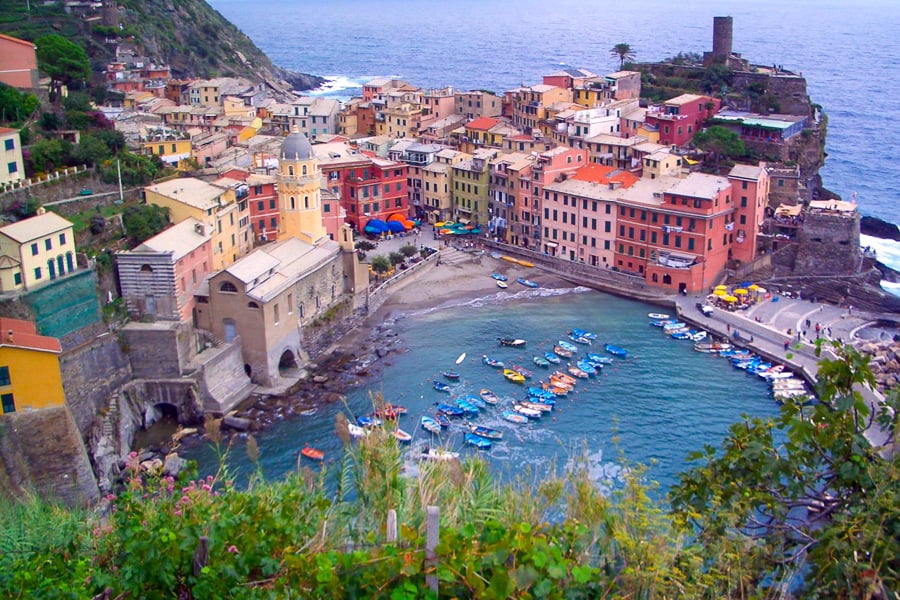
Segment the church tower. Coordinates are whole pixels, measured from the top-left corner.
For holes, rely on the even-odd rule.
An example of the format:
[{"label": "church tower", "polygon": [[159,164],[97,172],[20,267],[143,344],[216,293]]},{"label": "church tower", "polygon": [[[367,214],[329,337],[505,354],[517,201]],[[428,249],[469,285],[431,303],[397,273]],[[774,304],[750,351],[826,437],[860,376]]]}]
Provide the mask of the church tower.
[{"label": "church tower", "polygon": [[299,132],[295,126],[285,139],[281,148],[277,181],[280,204],[280,227],[278,240],[294,237],[310,244],[315,245],[329,238],[322,219],[321,198],[321,177],[311,144],[305,135]]}]

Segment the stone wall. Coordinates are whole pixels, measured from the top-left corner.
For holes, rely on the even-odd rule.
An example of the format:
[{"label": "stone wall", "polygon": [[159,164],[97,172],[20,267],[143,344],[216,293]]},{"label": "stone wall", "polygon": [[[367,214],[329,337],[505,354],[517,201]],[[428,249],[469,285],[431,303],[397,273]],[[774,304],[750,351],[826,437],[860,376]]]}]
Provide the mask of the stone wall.
[{"label": "stone wall", "polygon": [[812,275],[850,275],[858,272],[861,264],[859,232],[859,215],[834,214],[826,211],[807,211],[798,234],[799,247],[794,270],[795,274]]},{"label": "stone wall", "polygon": [[196,368],[197,378],[202,404],[206,412],[221,415],[231,410],[250,395],[254,386],[245,373],[239,336],[234,342],[217,347],[209,348],[194,358],[192,363]]},{"label": "stone wall", "polygon": [[162,321],[151,323],[130,323],[123,328],[121,332],[135,378],[140,379],[166,379],[181,376],[189,362],[193,338],[189,325],[168,321]]},{"label": "stone wall", "polygon": [[99,491],[82,438],[68,408],[64,406],[30,412],[12,413],[0,417],[0,484],[0,493],[10,498],[21,497],[24,493],[33,492],[45,498],[57,498],[68,506],[88,506],[99,500]]},{"label": "stone wall", "polygon": [[87,438],[95,418],[113,392],[132,379],[131,365],[116,335],[107,333],[91,342],[65,352],[60,357],[60,365],[66,401],[82,437]]}]

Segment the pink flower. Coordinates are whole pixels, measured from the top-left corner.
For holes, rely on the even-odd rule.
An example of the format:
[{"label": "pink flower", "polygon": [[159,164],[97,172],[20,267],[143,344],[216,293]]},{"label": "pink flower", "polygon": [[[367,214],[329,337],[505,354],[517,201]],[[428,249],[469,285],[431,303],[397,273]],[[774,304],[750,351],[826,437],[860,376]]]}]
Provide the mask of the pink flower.
[{"label": "pink flower", "polygon": [[228,547],[227,552],[231,553],[236,554],[239,552],[236,546],[234,545],[232,545]]},{"label": "pink flower", "polygon": [[183,513],[182,512],[181,510],[175,510],[173,514],[176,516],[181,517]]},{"label": "pink flower", "polygon": [[131,451],[129,454],[129,458],[134,459],[136,459],[138,455],[136,451]]},{"label": "pink flower", "polygon": [[203,484],[202,489],[207,492],[211,491],[211,486],[207,484]]}]

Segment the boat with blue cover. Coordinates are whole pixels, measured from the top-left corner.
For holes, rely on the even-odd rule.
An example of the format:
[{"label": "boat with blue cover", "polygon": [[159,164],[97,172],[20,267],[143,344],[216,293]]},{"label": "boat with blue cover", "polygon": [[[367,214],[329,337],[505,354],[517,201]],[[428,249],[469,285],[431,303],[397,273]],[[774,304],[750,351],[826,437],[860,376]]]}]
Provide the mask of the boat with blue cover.
[{"label": "boat with blue cover", "polygon": [[609,343],[604,346],[604,348],[607,352],[615,356],[623,358],[627,356],[627,350]]},{"label": "boat with blue cover", "polygon": [[464,399],[457,399],[456,402],[457,407],[463,411],[465,415],[470,416],[476,416],[480,413],[478,407],[472,404]]},{"label": "boat with blue cover", "polygon": [[574,354],[578,352],[578,347],[571,343],[564,340],[559,340],[557,343],[559,347],[560,347]]},{"label": "boat with blue cover", "polygon": [[433,434],[440,434],[441,430],[441,425],[433,418],[427,415],[423,415],[420,420],[420,424],[422,428],[429,432]]},{"label": "boat with blue cover", "polygon": [[597,335],[596,333],[578,328],[573,328],[570,334],[577,337],[581,337],[591,341],[597,340]]},{"label": "boat with blue cover", "polygon": [[609,357],[594,353],[588,353],[586,356],[588,360],[594,363],[602,365],[607,364],[611,364],[613,361],[613,359]]},{"label": "boat with blue cover", "polygon": [[464,397],[464,401],[468,402],[478,408],[483,409],[487,407],[487,403],[479,396],[473,394],[469,394]]},{"label": "boat with blue cover", "polygon": [[560,364],[561,360],[560,356],[555,353],[551,351],[547,351],[549,352],[545,352],[544,357],[549,363],[556,364]]},{"label": "boat with blue cover", "polygon": [[591,340],[583,337],[574,335],[573,333],[568,334],[568,338],[573,341],[585,345],[591,345]]},{"label": "boat with blue cover", "polygon": [[492,358],[486,355],[483,355],[482,360],[483,364],[491,367],[500,369],[505,368],[505,364],[501,361]]},{"label": "boat with blue cover", "polygon": [[495,272],[491,274],[492,278],[498,281],[504,282],[508,281],[508,277],[505,275]]},{"label": "boat with blue cover", "polygon": [[549,368],[550,362],[544,357],[538,356],[534,356],[533,361],[536,366],[543,368]]},{"label": "boat with blue cover", "polygon": [[504,411],[501,415],[503,419],[516,424],[527,424],[529,420],[527,416],[518,413],[513,411]]},{"label": "boat with blue cover", "polygon": [[484,426],[469,424],[468,427],[470,432],[483,438],[493,440],[499,440],[503,438],[503,431]]},{"label": "boat with blue cover", "polygon": [[595,376],[598,372],[598,367],[591,362],[587,359],[582,359],[577,362],[576,365],[578,368],[585,372],[590,376]]},{"label": "boat with blue cover", "polygon": [[441,392],[450,393],[450,386],[443,382],[434,380],[432,384],[435,390]]},{"label": "boat with blue cover", "polygon": [[465,413],[462,409],[457,406],[447,404],[439,403],[437,406],[437,410],[442,413],[448,417],[462,417]]},{"label": "boat with blue cover", "polygon": [[534,386],[530,386],[527,391],[530,397],[536,398],[547,399],[554,399],[554,394],[551,392],[542,388]]},{"label": "boat with blue cover", "polygon": [[364,427],[377,427],[382,425],[382,420],[374,416],[370,415],[366,415],[357,418],[357,425]]},{"label": "boat with blue cover", "polygon": [[517,279],[517,282],[527,287],[532,288],[538,288],[539,284],[530,280],[521,277]]},{"label": "boat with blue cover", "polygon": [[490,440],[487,439],[472,433],[465,433],[465,442],[466,444],[474,446],[479,449],[490,449],[492,444]]}]

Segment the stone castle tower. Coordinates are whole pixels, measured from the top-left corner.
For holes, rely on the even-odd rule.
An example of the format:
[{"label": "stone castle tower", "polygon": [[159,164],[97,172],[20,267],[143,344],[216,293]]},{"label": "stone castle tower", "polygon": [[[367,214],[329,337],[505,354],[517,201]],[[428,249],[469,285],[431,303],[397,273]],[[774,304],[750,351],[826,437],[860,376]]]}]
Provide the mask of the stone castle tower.
[{"label": "stone castle tower", "polygon": [[280,228],[278,236],[279,240],[294,237],[311,244],[315,245],[329,238],[322,220],[321,197],[321,177],[316,159],[308,138],[294,127],[292,131],[285,139],[281,148],[277,180],[280,205]]}]

